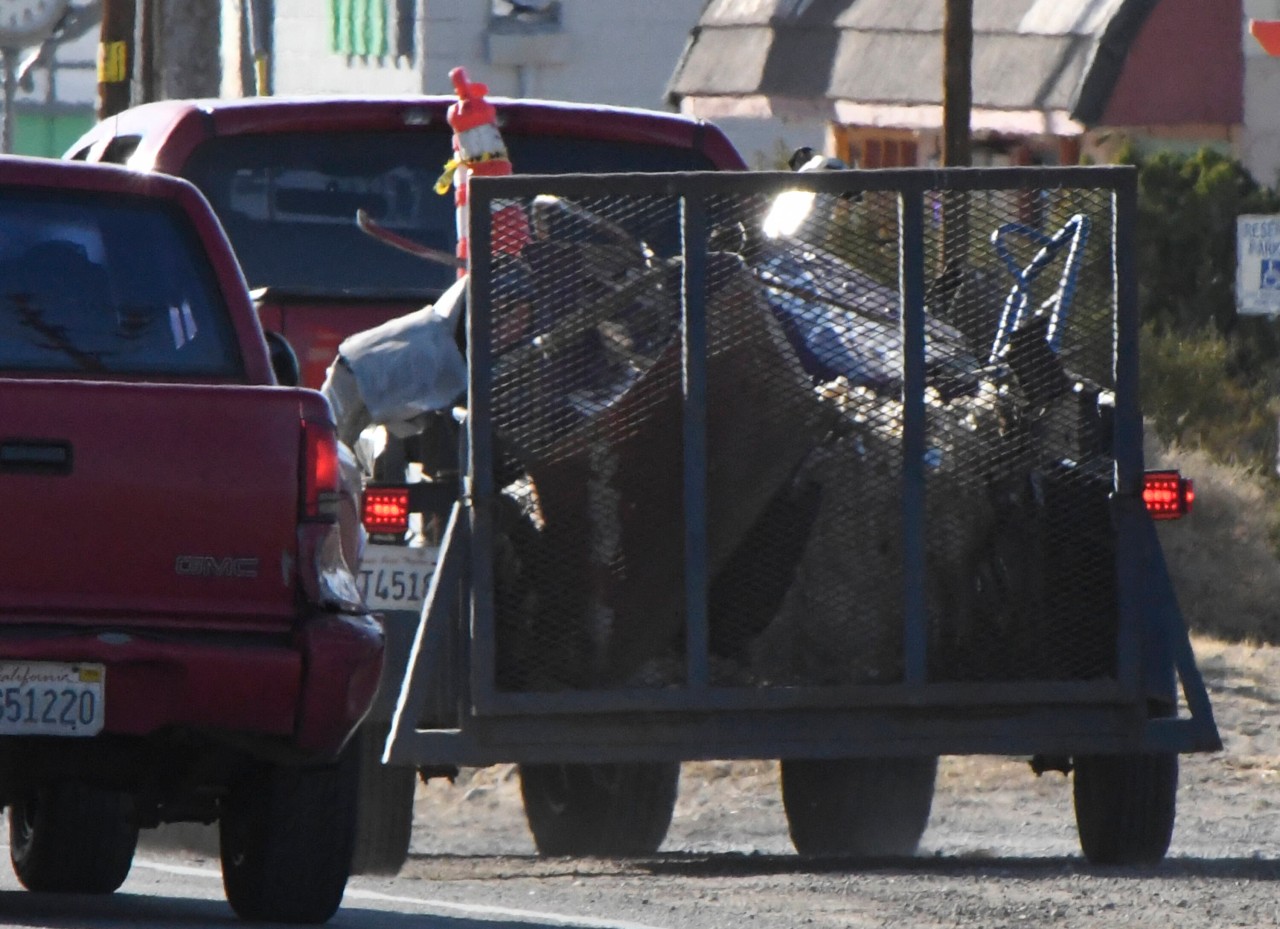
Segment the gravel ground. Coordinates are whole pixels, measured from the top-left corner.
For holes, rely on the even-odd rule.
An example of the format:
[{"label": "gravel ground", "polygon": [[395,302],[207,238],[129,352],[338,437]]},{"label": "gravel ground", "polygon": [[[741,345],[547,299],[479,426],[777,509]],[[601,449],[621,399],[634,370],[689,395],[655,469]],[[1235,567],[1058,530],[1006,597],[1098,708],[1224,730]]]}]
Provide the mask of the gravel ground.
[{"label": "gravel ground", "polygon": [[1196,642],[1226,748],[1221,754],[1183,757],[1177,826],[1169,858],[1152,868],[1106,868],[1087,865],[1078,849],[1069,778],[1052,773],[1036,778],[1022,758],[949,757],[942,760],[931,821],[916,858],[864,863],[798,859],[791,850],[773,762],[699,763],[684,766],[674,824],[658,857],[628,862],[537,858],[523,818],[516,775],[511,765],[464,771],[453,786],[438,780],[418,789],[413,856],[395,884],[441,899],[550,910],[608,921],[697,929],[737,926],[1022,926],[1045,923],[1064,929],[1105,926],[1193,929],[1280,925],[1280,796],[1274,794],[1280,765],[1280,730],[1269,723],[1280,694],[1280,648]]},{"label": "gravel ground", "polygon": [[[638,861],[537,858],[524,820],[513,766],[464,770],[454,785],[440,780],[418,787],[412,857],[397,879],[356,878],[353,885],[438,900],[528,912],[570,914],[566,926],[689,929],[898,926],[914,927],[1022,927],[1042,924],[1064,929],[1122,926],[1140,929],[1215,929],[1280,925],[1280,732],[1271,715],[1280,699],[1280,647],[1232,645],[1202,638],[1195,643],[1226,749],[1219,754],[1183,756],[1175,837],[1167,860],[1150,868],[1109,868],[1087,865],[1078,849],[1069,779],[1053,772],[1037,778],[1023,759],[970,756],[942,758],[932,816],[917,858],[866,862],[798,859],[789,843],[774,762],[697,763],[684,765],[674,821],[660,854]],[[196,857],[212,853],[211,843],[179,833]],[[520,926],[542,922],[532,914]]]}]

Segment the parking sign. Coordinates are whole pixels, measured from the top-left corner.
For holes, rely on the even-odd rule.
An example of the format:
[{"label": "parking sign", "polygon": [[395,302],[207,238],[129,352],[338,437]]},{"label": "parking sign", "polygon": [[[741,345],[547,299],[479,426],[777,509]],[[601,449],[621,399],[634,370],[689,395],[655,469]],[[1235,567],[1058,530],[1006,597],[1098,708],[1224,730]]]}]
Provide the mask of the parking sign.
[{"label": "parking sign", "polygon": [[1238,312],[1243,315],[1280,315],[1280,215],[1242,215],[1237,218],[1237,266],[1236,295]]}]

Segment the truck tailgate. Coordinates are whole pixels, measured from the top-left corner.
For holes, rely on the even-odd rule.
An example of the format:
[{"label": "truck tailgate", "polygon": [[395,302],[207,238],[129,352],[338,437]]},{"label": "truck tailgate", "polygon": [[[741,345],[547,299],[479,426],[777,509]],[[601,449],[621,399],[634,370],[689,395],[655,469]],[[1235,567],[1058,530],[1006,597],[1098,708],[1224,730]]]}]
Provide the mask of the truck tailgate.
[{"label": "truck tailgate", "polygon": [[111,617],[113,622],[147,624],[230,622],[245,628],[284,628],[295,613],[300,429],[304,410],[324,416],[322,399],[308,392],[272,387],[137,384],[0,379],[0,497],[4,502],[4,531],[0,535],[0,563],[5,564],[0,592],[0,618],[82,622]]}]

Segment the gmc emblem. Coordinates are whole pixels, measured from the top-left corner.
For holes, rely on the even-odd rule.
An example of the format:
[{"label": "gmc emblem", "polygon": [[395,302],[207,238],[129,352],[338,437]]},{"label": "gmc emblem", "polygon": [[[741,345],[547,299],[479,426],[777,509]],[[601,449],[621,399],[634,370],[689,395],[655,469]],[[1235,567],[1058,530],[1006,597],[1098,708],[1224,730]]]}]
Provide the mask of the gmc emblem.
[{"label": "gmc emblem", "polygon": [[220,559],[205,555],[178,555],[175,562],[175,572],[181,576],[214,577],[257,578],[259,571],[259,559],[247,557],[239,558],[228,556]]}]

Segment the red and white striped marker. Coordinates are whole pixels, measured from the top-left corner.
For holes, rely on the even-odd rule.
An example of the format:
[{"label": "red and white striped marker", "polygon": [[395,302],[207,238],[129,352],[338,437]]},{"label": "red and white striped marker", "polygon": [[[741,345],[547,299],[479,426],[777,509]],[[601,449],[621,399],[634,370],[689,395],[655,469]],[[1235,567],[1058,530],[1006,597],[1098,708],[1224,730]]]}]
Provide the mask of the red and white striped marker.
[{"label": "red and white striped marker", "polygon": [[[437,193],[446,193],[451,183],[454,189],[459,276],[465,275],[470,252],[468,238],[469,176],[506,176],[514,172],[496,121],[496,110],[486,98],[488,85],[468,81],[464,68],[458,67],[450,71],[450,77],[459,100],[449,108],[446,118],[454,132],[453,141],[454,156],[447,164],[436,185]],[[512,201],[493,201],[491,223],[493,252],[500,254],[518,254],[530,240],[528,219],[520,205]]]}]

